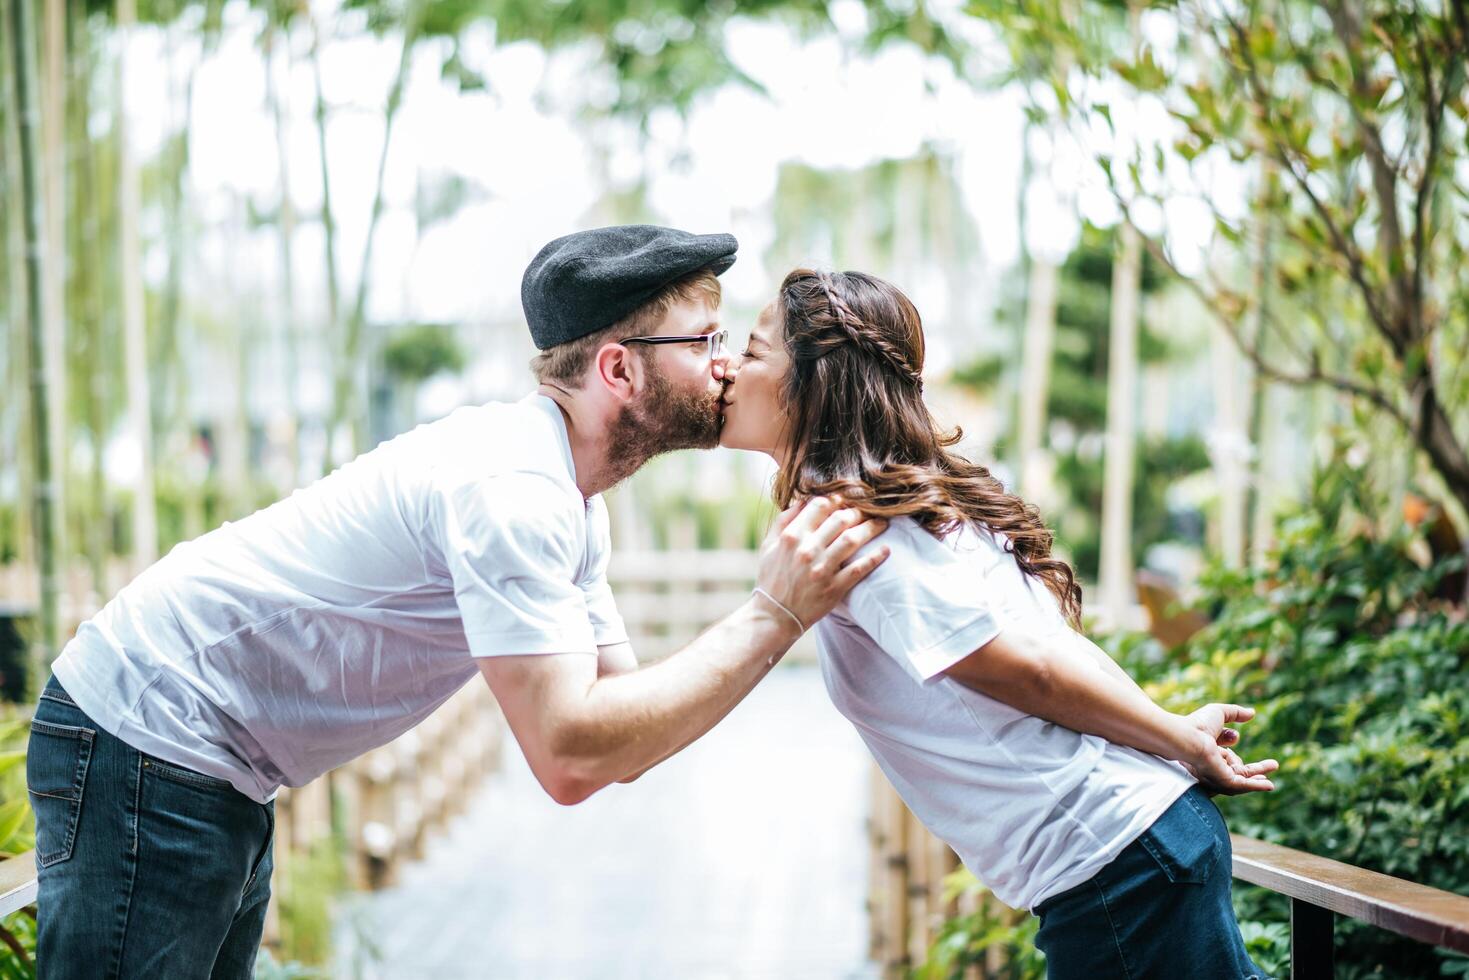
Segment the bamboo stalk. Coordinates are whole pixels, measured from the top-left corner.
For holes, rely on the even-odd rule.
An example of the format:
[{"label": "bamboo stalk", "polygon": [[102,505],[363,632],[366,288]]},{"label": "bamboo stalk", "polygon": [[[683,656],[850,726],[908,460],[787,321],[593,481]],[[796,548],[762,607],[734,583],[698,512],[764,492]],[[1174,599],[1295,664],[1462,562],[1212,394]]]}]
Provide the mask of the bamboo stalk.
[{"label": "bamboo stalk", "polygon": [[[67,379],[68,331],[65,299],[68,259],[66,232],[68,154],[65,147],[65,107],[67,95],[64,0],[45,0],[39,43],[41,66],[39,77],[40,133],[42,140],[41,186],[44,228],[43,239],[48,252],[42,267],[42,305],[46,316],[44,331],[48,438],[55,519],[53,547],[58,568],[63,574],[69,553],[67,492],[69,455]],[[65,581],[59,587],[64,596]]]},{"label": "bamboo stalk", "polygon": [[140,179],[129,139],[126,108],[123,97],[128,51],[136,21],[136,0],[118,0],[116,9],[119,41],[114,88],[116,104],[115,126],[118,157],[118,243],[122,300],[124,357],[129,434],[138,454],[138,473],[132,501],[132,530],[134,555],[139,565],[150,565],[157,557],[157,522],[154,483],[145,312],[138,226]]},{"label": "bamboo stalk", "polygon": [[292,489],[300,483],[299,410],[298,385],[299,361],[297,345],[296,306],[293,248],[296,220],[291,190],[289,159],[285,115],[275,78],[275,59],[277,45],[283,42],[286,49],[286,78],[290,75],[289,33],[278,30],[272,18],[265,41],[265,63],[266,97],[276,133],[278,176],[280,191],[279,215],[281,288],[279,312],[284,361],[286,409],[291,425],[287,446],[289,456],[288,479]]},{"label": "bamboo stalk", "polygon": [[1132,504],[1136,432],[1136,390],[1139,301],[1142,251],[1141,238],[1133,225],[1124,222],[1119,228],[1117,247],[1114,259],[1108,351],[1107,403],[1101,550],[1099,584],[1101,602],[1112,625],[1122,625],[1133,596]]},{"label": "bamboo stalk", "polygon": [[[0,232],[7,244],[5,260],[0,269],[0,295],[5,296],[5,345],[0,350],[0,371],[9,390],[20,391],[26,389],[25,341],[23,238],[19,214],[22,209],[13,201],[19,190],[14,176],[19,170],[14,132],[16,100],[12,97],[13,73],[11,68],[10,17],[8,7],[0,1],[0,162]],[[0,539],[0,548],[13,551],[13,564],[0,566],[6,572],[29,561],[30,536],[26,502],[30,496],[29,450],[26,425],[29,399],[0,399],[0,422],[6,437],[0,437],[0,467],[15,467],[18,494],[14,500],[16,520],[10,535]]]},{"label": "bamboo stalk", "polygon": [[52,471],[46,331],[42,289],[45,248],[41,201],[36,170],[37,111],[34,101],[34,67],[27,14],[28,0],[10,0],[11,64],[17,110],[23,234],[25,249],[25,281],[28,330],[31,425],[35,479],[33,500],[41,601],[40,606],[41,646],[47,663],[59,653],[56,488]]},{"label": "bamboo stalk", "polygon": [[103,297],[105,259],[99,217],[97,154],[87,124],[90,117],[92,77],[85,0],[70,0],[69,59],[76,73],[72,84],[76,151],[75,186],[79,206],[74,209],[77,221],[76,250],[83,260],[78,262],[74,290],[79,293],[77,319],[80,337],[85,338],[86,420],[90,450],[84,537],[91,579],[91,604],[103,602],[110,594],[107,572],[110,531],[104,468],[104,452],[107,435],[106,406],[109,379]]},{"label": "bamboo stalk", "polygon": [[360,402],[362,385],[352,383],[359,368],[371,274],[371,261],[376,228],[384,209],[384,182],[394,126],[407,78],[412,52],[422,21],[424,0],[411,0],[406,13],[398,67],[385,105],[385,129],[378,161],[374,194],[359,271],[354,304],[345,326],[342,352],[335,381],[331,429],[333,433],[345,424],[351,431],[349,451],[353,457],[367,448],[363,438],[364,420]]},{"label": "bamboo stalk", "polygon": [[[180,441],[171,437],[188,432],[187,380],[179,328],[182,304],[184,269],[189,256],[186,239],[185,203],[190,157],[192,108],[198,61],[191,61],[185,70],[181,106],[177,94],[171,91],[168,104],[181,115],[172,131],[173,140],[166,155],[166,175],[162,188],[167,266],[157,320],[151,363],[162,382],[153,384],[150,403],[154,458],[176,466],[178,461],[167,457],[187,445],[187,435]],[[171,85],[177,72],[179,26],[176,18],[165,30],[165,53],[166,75]]]}]

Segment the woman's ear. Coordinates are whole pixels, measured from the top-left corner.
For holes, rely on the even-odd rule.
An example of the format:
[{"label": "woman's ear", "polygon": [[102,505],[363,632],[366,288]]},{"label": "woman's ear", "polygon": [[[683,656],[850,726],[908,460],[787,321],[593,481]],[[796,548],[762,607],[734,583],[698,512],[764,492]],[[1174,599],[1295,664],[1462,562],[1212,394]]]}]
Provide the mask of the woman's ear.
[{"label": "woman's ear", "polygon": [[596,382],[620,401],[627,402],[633,400],[643,383],[643,366],[640,360],[629,347],[614,342],[602,346],[595,355],[593,366]]}]

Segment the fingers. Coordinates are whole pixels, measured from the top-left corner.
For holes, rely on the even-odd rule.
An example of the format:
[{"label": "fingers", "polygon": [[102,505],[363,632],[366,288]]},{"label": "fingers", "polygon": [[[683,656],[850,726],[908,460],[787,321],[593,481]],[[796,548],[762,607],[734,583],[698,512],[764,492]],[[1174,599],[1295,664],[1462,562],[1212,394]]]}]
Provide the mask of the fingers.
[{"label": "fingers", "polygon": [[832,580],[832,586],[841,595],[845,595],[849,590],[873,571],[890,555],[890,549],[882,545],[868,554],[846,564]]},{"label": "fingers", "polygon": [[1224,728],[1218,737],[1217,742],[1220,746],[1229,746],[1239,743],[1240,735],[1236,729]]},{"label": "fingers", "polygon": [[778,533],[784,531],[792,522],[801,511],[807,501],[798,501],[785,508],[778,516],[775,522],[772,533]]},{"label": "fingers", "polygon": [[832,512],[816,530],[809,540],[815,547],[824,551],[842,534],[862,521],[860,512],[851,508],[842,508]]},{"label": "fingers", "polygon": [[831,498],[820,496],[807,498],[799,512],[789,524],[786,530],[804,538],[819,527],[836,508]]},{"label": "fingers", "polygon": [[1218,707],[1223,711],[1223,722],[1227,724],[1248,722],[1255,714],[1255,708],[1231,704],[1220,704]]},{"label": "fingers", "polygon": [[865,520],[844,530],[829,547],[820,560],[821,564],[831,569],[839,568],[863,547],[886,530],[888,523],[884,520]]},{"label": "fingers", "polygon": [[1247,765],[1233,752],[1223,748],[1219,754],[1209,759],[1206,765],[1192,770],[1197,778],[1208,784],[1217,791],[1229,795],[1238,795],[1249,792],[1273,791],[1274,783],[1266,776],[1279,768],[1278,761],[1270,759]]}]

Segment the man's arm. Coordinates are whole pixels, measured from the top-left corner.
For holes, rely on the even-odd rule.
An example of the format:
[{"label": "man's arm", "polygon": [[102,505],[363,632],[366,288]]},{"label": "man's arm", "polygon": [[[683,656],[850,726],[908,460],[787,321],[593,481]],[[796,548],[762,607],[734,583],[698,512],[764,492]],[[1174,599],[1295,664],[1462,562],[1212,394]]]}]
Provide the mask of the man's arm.
[{"label": "man's arm", "polygon": [[972,688],[1027,713],[1086,734],[1092,734],[1184,764],[1211,788],[1227,794],[1274,788],[1267,775],[1279,768],[1274,759],[1246,765],[1228,748],[1238,737],[1226,724],[1248,721],[1254,709],[1232,705],[1209,705],[1186,717],[1162,709],[1109,657],[1087,639],[1071,632],[1076,642],[1062,644],[1018,631],[1007,630],[945,671],[947,675]]},{"label": "man's arm", "polygon": [[636,671],[639,665],[631,644],[627,641],[615,644],[598,646],[598,678]]},{"label": "man's arm", "polygon": [[573,805],[612,782],[640,773],[709,730],[753,688],[808,626],[824,615],[887,556],[881,547],[848,563],[859,548],[884,530],[881,522],[861,522],[857,512],[838,509],[821,497],[784,512],[762,548],[757,582],[801,623],[766,598],[756,595],[675,655],[644,669],[598,676],[601,656],[579,653],[480,658],[478,663],[537,779],[556,801]]},{"label": "man's arm", "polygon": [[[602,678],[618,674],[630,673],[640,666],[630,643],[626,642],[598,647],[598,677]],[[683,750],[690,742],[680,744],[647,767],[617,780],[621,783],[631,783],[640,777],[643,773]]]}]

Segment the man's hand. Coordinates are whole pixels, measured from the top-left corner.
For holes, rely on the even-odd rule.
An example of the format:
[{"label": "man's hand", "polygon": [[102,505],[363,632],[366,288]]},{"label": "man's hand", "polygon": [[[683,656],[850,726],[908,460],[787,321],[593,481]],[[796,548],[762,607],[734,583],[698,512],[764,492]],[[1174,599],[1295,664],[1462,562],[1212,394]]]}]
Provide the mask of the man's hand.
[{"label": "man's hand", "polygon": [[861,547],[886,530],[887,521],[865,520],[857,509],[840,508],[838,503],[827,497],[812,497],[783,511],[761,547],[757,585],[809,627],[831,610],[853,586],[880,565],[890,552],[886,547],[876,548],[869,554],[848,562]]},{"label": "man's hand", "polygon": [[1280,767],[1274,758],[1247,764],[1229,747],[1238,743],[1240,736],[1237,730],[1227,726],[1247,722],[1256,714],[1253,708],[1229,704],[1212,703],[1200,708],[1186,716],[1188,721],[1197,731],[1197,747],[1190,757],[1180,761],[1200,782],[1209,794],[1238,795],[1248,792],[1273,790],[1275,785],[1266,777]]}]

